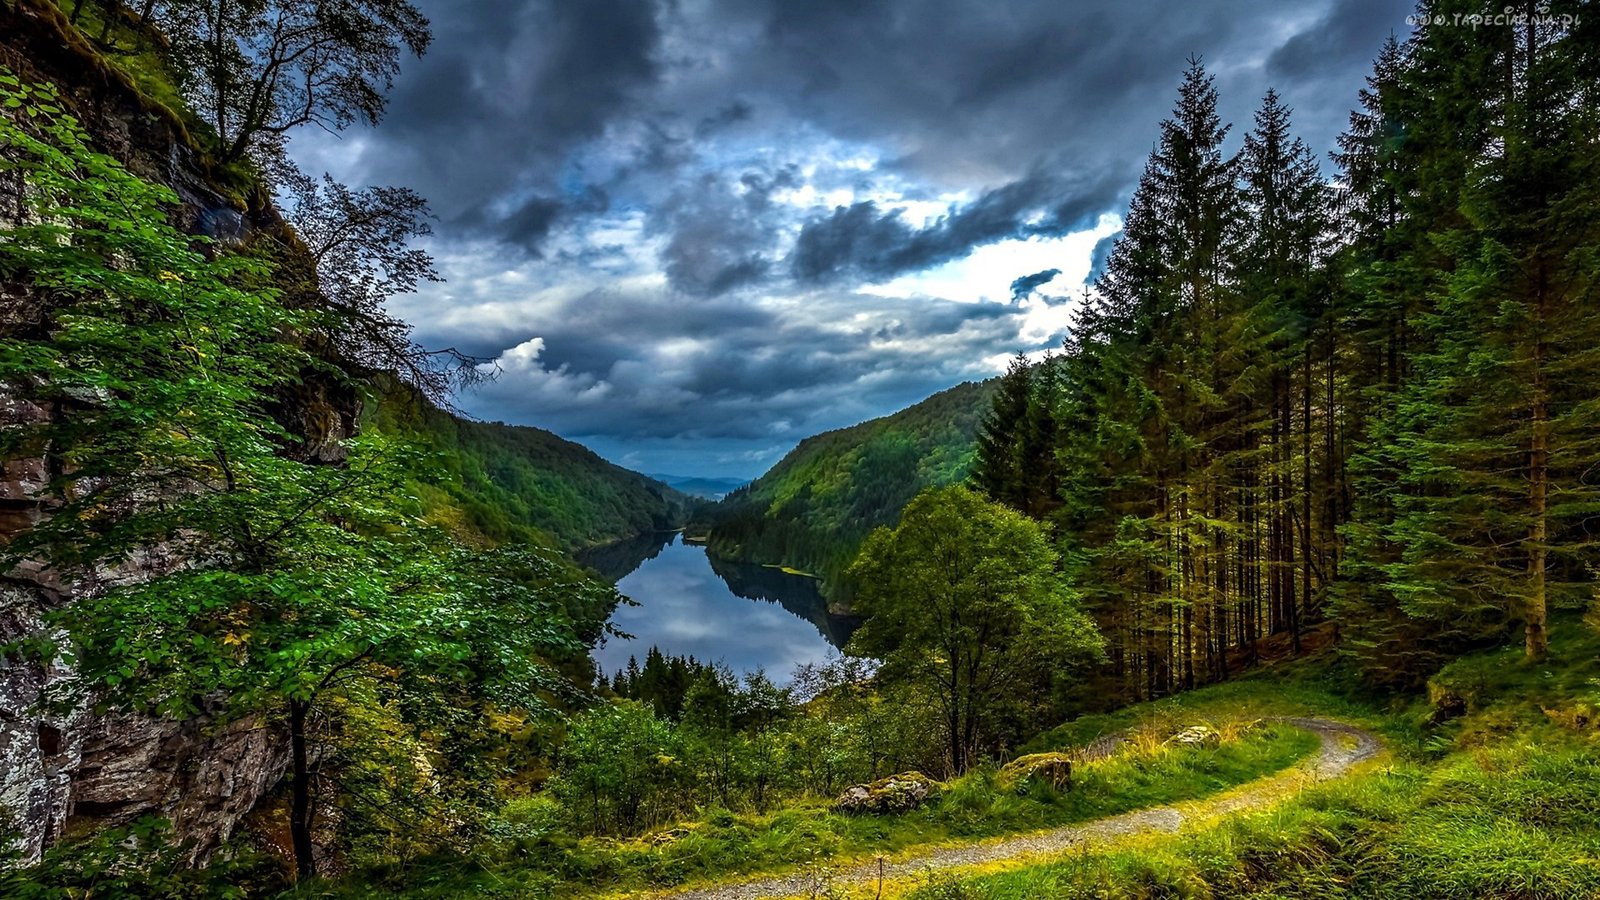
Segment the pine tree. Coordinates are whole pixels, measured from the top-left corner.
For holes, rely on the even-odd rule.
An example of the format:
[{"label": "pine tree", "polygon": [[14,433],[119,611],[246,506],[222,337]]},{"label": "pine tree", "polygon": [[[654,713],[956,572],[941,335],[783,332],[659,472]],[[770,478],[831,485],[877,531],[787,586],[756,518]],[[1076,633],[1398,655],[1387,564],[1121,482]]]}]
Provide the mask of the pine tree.
[{"label": "pine tree", "polygon": [[1037,519],[1045,519],[1061,505],[1061,468],[1057,456],[1057,448],[1061,438],[1060,405],[1063,387],[1060,358],[1048,354],[1034,370],[1026,416],[1021,438],[1020,454],[1023,483],[1023,512]]},{"label": "pine tree", "polygon": [[1400,320],[1395,385],[1380,395],[1354,475],[1359,501],[1341,613],[1354,637],[1350,648],[1376,671],[1384,666],[1414,677],[1462,645],[1500,639],[1509,627],[1521,624],[1528,656],[1543,655],[1548,606],[1586,593],[1594,547],[1579,524],[1600,499],[1582,472],[1595,453],[1600,427],[1593,404],[1600,323],[1594,301],[1596,226],[1595,114],[1591,80],[1580,75],[1586,42],[1530,8],[1527,23],[1470,37],[1453,28],[1424,28],[1408,46],[1398,79],[1381,102],[1398,107],[1408,145],[1389,174],[1402,209],[1352,283],[1374,295],[1387,288],[1391,317]]},{"label": "pine tree", "polygon": [[[1195,659],[1201,659],[1201,681],[1222,670],[1222,628],[1217,589],[1227,584],[1222,554],[1229,541],[1216,525],[1228,491],[1222,467],[1231,406],[1243,365],[1225,347],[1238,302],[1229,282],[1238,240],[1235,165],[1221,147],[1229,129],[1219,121],[1215,86],[1198,61],[1191,60],[1172,116],[1162,124],[1161,137],[1132,202],[1126,226],[1097,285],[1098,298],[1082,319],[1063,414],[1071,423],[1094,422],[1092,430],[1069,429],[1069,439],[1097,442],[1061,453],[1068,467],[1064,517],[1076,529],[1066,536],[1083,560],[1083,580],[1100,583],[1091,601],[1118,640],[1138,645],[1120,656],[1124,678],[1139,696],[1158,695],[1196,682]],[[1102,516],[1085,515],[1095,501],[1105,506]]]},{"label": "pine tree", "polygon": [[1026,478],[1022,462],[1022,439],[1027,426],[1033,391],[1033,368],[1025,356],[1019,353],[1012,361],[993,398],[990,411],[984,421],[977,443],[977,456],[972,475],[973,484],[990,498],[1019,510],[1025,507]]},{"label": "pine tree", "polygon": [[[1327,190],[1309,146],[1291,134],[1289,110],[1270,89],[1264,98],[1240,157],[1247,230],[1237,278],[1250,307],[1239,316],[1244,327],[1236,337],[1256,363],[1251,398],[1257,403],[1236,412],[1241,430],[1240,470],[1250,493],[1244,528],[1265,530],[1264,570],[1268,630],[1287,629],[1298,648],[1303,615],[1309,615],[1332,569],[1330,537],[1336,514],[1325,509],[1320,522],[1313,522],[1314,491],[1332,478],[1313,479],[1313,467],[1327,473],[1339,464],[1331,445],[1315,450],[1316,437],[1331,427],[1334,410],[1331,356],[1335,353],[1327,285],[1319,267],[1327,253]],[[1266,446],[1258,451],[1255,442],[1265,434]]]}]

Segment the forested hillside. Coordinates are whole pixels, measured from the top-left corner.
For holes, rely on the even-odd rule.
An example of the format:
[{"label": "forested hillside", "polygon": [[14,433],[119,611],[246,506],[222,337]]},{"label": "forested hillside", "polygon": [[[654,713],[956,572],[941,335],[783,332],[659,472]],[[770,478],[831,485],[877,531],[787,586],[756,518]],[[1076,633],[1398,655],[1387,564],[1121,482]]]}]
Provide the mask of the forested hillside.
[{"label": "forested hillside", "polygon": [[387,394],[374,413],[378,428],[407,436],[435,454],[433,462],[442,470],[430,473],[437,483],[421,489],[446,496],[474,530],[495,541],[526,539],[529,529],[551,536],[564,550],[575,550],[650,532],[681,527],[696,500],[656,480],[608,462],[584,446],[535,427],[470,421],[444,411],[411,392],[398,391]]},{"label": "forested hillside", "polygon": [[1384,48],[1325,177],[1311,148],[1293,135],[1289,110],[1268,91],[1238,154],[1228,152],[1212,77],[1193,63],[1126,216],[1126,226],[1062,357],[1006,375],[986,426],[977,480],[991,496],[1056,526],[1072,582],[1092,606],[1108,639],[1111,671],[1123,698],[1145,698],[1221,679],[1271,648],[1295,653],[1334,634],[1371,680],[1413,685],[1457,654],[1520,634],[1530,659],[1544,655],[1550,610],[1586,604],[1592,595],[1600,444],[1600,296],[1600,111],[1593,88],[1600,61],[1579,32],[1556,27],[1559,18],[1490,32],[1440,26]]},{"label": "forested hillside", "polygon": [[830,593],[838,593],[840,577],[871,529],[896,522],[903,507],[924,488],[962,482],[967,476],[975,451],[975,435],[995,382],[961,384],[894,414],[806,439],[755,482],[728,495],[720,504],[699,514],[694,530],[708,530],[711,549],[719,555],[760,563],[779,563],[822,575]]}]

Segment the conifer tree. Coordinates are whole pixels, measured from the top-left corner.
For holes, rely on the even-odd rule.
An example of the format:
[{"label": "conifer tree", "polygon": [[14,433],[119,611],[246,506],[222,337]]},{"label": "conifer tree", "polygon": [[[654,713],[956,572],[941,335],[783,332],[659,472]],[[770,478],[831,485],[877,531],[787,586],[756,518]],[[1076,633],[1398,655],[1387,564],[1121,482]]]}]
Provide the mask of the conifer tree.
[{"label": "conifer tree", "polygon": [[1464,222],[1432,237],[1451,256],[1432,306],[1418,321],[1429,348],[1415,357],[1419,375],[1401,399],[1396,440],[1402,449],[1396,516],[1389,533],[1402,552],[1386,571],[1407,615],[1448,626],[1465,641],[1496,634],[1507,621],[1522,624],[1528,657],[1540,658],[1547,647],[1546,618],[1552,595],[1579,597],[1595,545],[1578,523],[1600,503],[1600,494],[1584,475],[1600,442],[1600,419],[1594,404],[1600,308],[1595,305],[1596,245],[1600,238],[1595,157],[1597,144],[1591,86],[1574,72],[1570,34],[1536,16],[1490,42],[1497,84],[1478,95],[1487,134],[1458,190]]},{"label": "conifer tree", "polygon": [[1026,357],[1020,353],[1012,361],[992,399],[990,411],[984,421],[977,443],[977,456],[972,475],[973,483],[990,498],[1020,510],[1023,506],[1025,474],[1022,469],[1021,443],[1028,419],[1033,389],[1033,369]]},{"label": "conifer tree", "polygon": [[[1327,192],[1310,147],[1290,133],[1290,111],[1268,90],[1240,156],[1246,231],[1237,277],[1247,299],[1235,337],[1253,361],[1252,402],[1235,412],[1241,433],[1241,478],[1252,495],[1244,527],[1265,529],[1265,584],[1269,624],[1287,628],[1297,646],[1302,615],[1308,614],[1332,564],[1327,551],[1330,522],[1313,523],[1314,464],[1324,470],[1337,464],[1331,447],[1324,447],[1318,462],[1313,439],[1333,422],[1332,368],[1316,365],[1317,357],[1331,358],[1334,348],[1328,291],[1319,269],[1327,251]],[[1264,434],[1267,445],[1258,452],[1254,442]]]}]

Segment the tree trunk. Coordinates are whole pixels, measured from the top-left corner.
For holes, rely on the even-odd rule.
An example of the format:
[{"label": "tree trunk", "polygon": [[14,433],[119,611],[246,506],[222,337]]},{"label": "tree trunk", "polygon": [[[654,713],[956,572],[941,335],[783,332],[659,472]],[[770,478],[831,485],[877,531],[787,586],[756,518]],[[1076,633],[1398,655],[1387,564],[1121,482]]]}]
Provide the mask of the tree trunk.
[{"label": "tree trunk", "polygon": [[1543,370],[1545,347],[1543,333],[1543,299],[1541,295],[1536,306],[1538,332],[1534,339],[1533,396],[1531,446],[1529,471],[1532,519],[1529,538],[1529,571],[1530,581],[1524,614],[1525,626],[1525,652],[1528,659],[1541,659],[1548,650],[1546,584],[1548,511],[1549,405]]},{"label": "tree trunk", "polygon": [[291,701],[289,706],[292,756],[292,768],[290,825],[297,884],[315,876],[315,865],[311,829],[310,778],[307,749],[306,721],[310,703],[301,701]]},{"label": "tree trunk", "polygon": [[1312,556],[1313,552],[1312,511],[1312,451],[1313,441],[1312,402],[1314,374],[1313,369],[1313,340],[1308,335],[1304,350],[1304,372],[1302,390],[1302,482],[1301,486],[1303,543],[1301,550],[1302,588],[1302,601],[1291,617],[1293,653],[1297,655],[1302,652],[1300,626],[1302,613],[1309,614],[1312,603]]}]

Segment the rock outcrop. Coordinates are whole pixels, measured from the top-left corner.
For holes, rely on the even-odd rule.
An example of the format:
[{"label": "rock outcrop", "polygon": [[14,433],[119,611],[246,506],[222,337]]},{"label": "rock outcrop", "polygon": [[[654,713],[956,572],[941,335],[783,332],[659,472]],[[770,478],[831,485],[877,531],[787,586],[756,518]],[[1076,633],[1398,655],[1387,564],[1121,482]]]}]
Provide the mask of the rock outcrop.
[{"label": "rock outcrop", "polygon": [[1003,789],[1015,791],[1022,789],[1031,783],[1047,784],[1059,791],[1069,790],[1072,786],[1073,756],[1067,753],[1048,752],[1021,756],[1004,765],[998,773],[998,783]]},{"label": "rock outcrop", "polygon": [[868,783],[855,785],[845,790],[834,802],[833,810],[848,814],[899,814],[917,809],[938,793],[939,783],[918,772],[910,772],[891,776]]},{"label": "rock outcrop", "polygon": [[1202,724],[1187,727],[1178,732],[1168,739],[1166,743],[1178,746],[1215,748],[1223,742],[1221,734],[1209,726]]},{"label": "rock outcrop", "polygon": [[[0,831],[17,832],[25,856],[33,858],[67,832],[125,823],[146,814],[167,817],[198,861],[231,835],[246,814],[280,781],[288,760],[275,724],[252,721],[217,724],[204,720],[180,722],[122,716],[107,718],[85,708],[50,712],[39,700],[73,675],[66,667],[15,654],[0,657]],[[240,198],[224,188],[176,115],[144,98],[73,35],[56,6],[46,0],[17,0],[0,5],[0,65],[28,81],[52,83],[98,145],[140,176],[172,187],[182,201],[176,217],[184,229],[227,243],[284,230],[283,222],[264,195]],[[47,566],[26,566],[0,574],[0,646],[37,633],[44,613],[109,584],[149,577],[177,562],[146,557],[69,583]],[[300,396],[280,398],[279,418],[306,439],[298,455],[308,461],[337,459],[341,440],[353,432],[358,408],[354,395],[309,379]],[[36,454],[0,461],[0,544],[33,527],[50,514],[49,461],[42,448]],[[40,327],[46,303],[25,285],[0,283],[0,340]],[[0,384],[0,429],[73,414],[70,409],[46,409]]]}]

